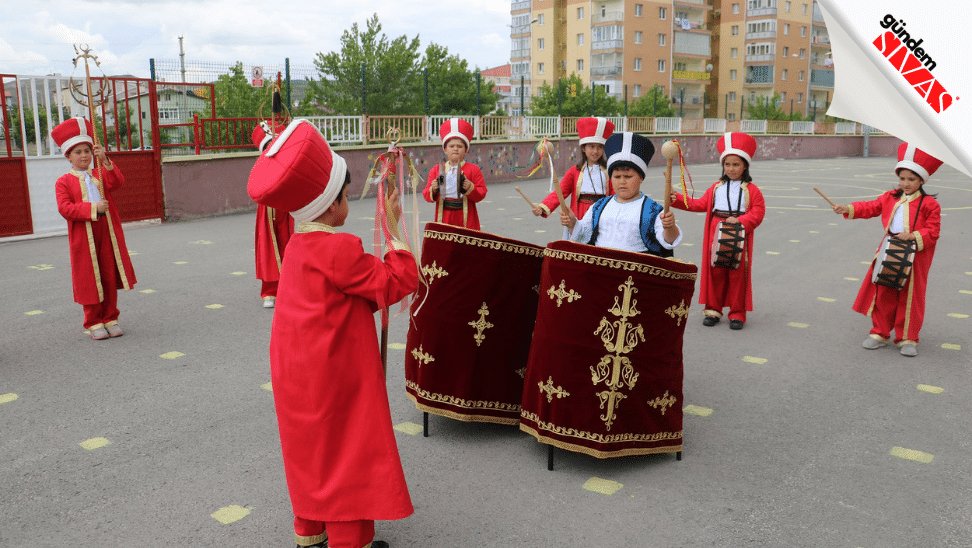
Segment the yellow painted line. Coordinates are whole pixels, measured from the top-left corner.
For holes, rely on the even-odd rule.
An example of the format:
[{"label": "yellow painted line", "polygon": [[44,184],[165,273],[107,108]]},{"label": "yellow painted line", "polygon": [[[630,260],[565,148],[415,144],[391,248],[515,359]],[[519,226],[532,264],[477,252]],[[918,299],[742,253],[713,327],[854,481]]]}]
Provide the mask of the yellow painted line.
[{"label": "yellow painted line", "polygon": [[824,302],[835,302],[836,300],[837,299],[825,297],[818,297],[817,299]]},{"label": "yellow painted line", "polygon": [[870,265],[872,261],[861,261],[861,264],[866,265]]},{"label": "yellow painted line", "polygon": [[934,455],[915,450],[908,449],[900,447],[893,447],[889,453],[893,456],[926,464],[932,462]]},{"label": "yellow painted line", "polygon": [[184,354],[180,352],[176,351],[172,351],[160,355],[159,357],[163,359],[173,359],[184,356]]},{"label": "yellow painted line", "polygon": [[962,294],[972,294],[972,291],[968,290],[960,290],[959,292]]},{"label": "yellow painted line", "polygon": [[247,273],[243,271],[235,271],[237,272],[232,272],[231,275],[237,276],[244,275]]},{"label": "yellow painted line", "polygon": [[423,431],[423,427],[418,424],[410,422],[404,422],[394,426],[394,430],[410,435],[417,435]]},{"label": "yellow painted line", "polygon": [[211,309],[218,309],[223,308],[223,305],[219,304],[209,304],[211,305],[206,305],[206,308]]},{"label": "yellow painted line", "polygon": [[957,344],[944,343],[941,347],[944,349],[949,350],[961,350],[961,345]]},{"label": "yellow painted line", "polygon": [[768,360],[764,358],[753,357],[749,356],[744,356],[741,360],[748,363],[759,364],[761,365],[767,363]]},{"label": "yellow painted line", "polygon": [[839,226],[838,223],[827,223],[831,226]]},{"label": "yellow painted line", "polygon": [[813,234],[817,234],[820,232],[818,231],[812,230],[814,231],[809,231],[809,233]]},{"label": "yellow painted line", "polygon": [[497,208],[497,211],[505,211],[505,208]]},{"label": "yellow painted line", "polygon": [[801,241],[799,240],[788,240],[792,243],[798,243]]},{"label": "yellow painted line", "polygon": [[855,277],[845,277],[844,280],[851,281],[860,281],[860,279]]},{"label": "yellow painted line", "polygon": [[402,343],[389,343],[387,348],[392,349],[401,350],[406,348],[406,345]]},{"label": "yellow painted line", "polygon": [[149,294],[154,293],[157,291],[153,289],[146,289],[145,290],[141,290],[138,292],[145,294]]},{"label": "yellow painted line", "polygon": [[539,233],[544,233],[547,231],[545,230],[537,230],[534,232]]},{"label": "yellow painted line", "polygon": [[521,220],[523,219],[519,217],[515,217],[512,219],[517,221]]},{"label": "yellow painted line", "polygon": [[238,505],[229,505],[231,506],[224,507],[211,514],[211,517],[224,525],[227,525],[235,522],[245,517],[250,513],[251,509],[242,507]]},{"label": "yellow painted line", "polygon": [[940,394],[944,392],[944,388],[928,385],[920,384],[916,386],[918,390],[934,394]]},{"label": "yellow painted line", "polygon": [[492,201],[490,200],[484,200],[483,203],[492,203]]},{"label": "yellow painted line", "polygon": [[953,313],[949,313],[948,316],[949,317],[962,319],[966,319],[970,317],[968,314]]},{"label": "yellow painted line", "polygon": [[773,255],[779,255],[780,253],[781,252],[773,251],[767,251],[766,254]]},{"label": "yellow painted line", "polygon": [[29,315],[31,316],[36,315],[43,314],[43,311],[39,310],[33,310],[31,311],[25,312],[25,315]]},{"label": "yellow painted line", "polygon": [[623,484],[613,481],[595,477],[592,477],[583,484],[582,488],[588,491],[605,495],[612,495],[622,488]]},{"label": "yellow painted line", "polygon": [[105,438],[101,437],[95,437],[97,438],[92,438],[79,443],[80,446],[85,449],[91,451],[105,446],[110,445],[111,442]]},{"label": "yellow painted line", "polygon": [[132,252],[130,251],[129,253],[130,257],[139,255],[139,253],[137,252]]},{"label": "yellow painted line", "polygon": [[682,243],[681,245],[685,247],[691,247],[695,245],[692,243]]},{"label": "yellow painted line", "polygon": [[683,408],[683,412],[685,413],[702,417],[708,417],[713,413],[713,409],[694,405],[688,405]]},{"label": "yellow painted line", "polygon": [[273,391],[272,386],[272,382],[269,382],[262,385],[261,386],[262,389],[272,392]]},{"label": "yellow painted line", "polygon": [[181,265],[187,264],[187,261],[177,261],[172,264]]},{"label": "yellow painted line", "polygon": [[36,265],[28,266],[28,268],[33,269],[40,271],[44,270],[53,269],[54,267],[53,265],[45,264],[38,264],[40,265]]},{"label": "yellow painted line", "polygon": [[791,327],[801,328],[805,328],[809,327],[809,324],[802,323],[796,322],[791,322],[787,325]]},{"label": "yellow painted line", "polygon": [[972,275],[972,272],[966,272],[967,275]]},{"label": "yellow painted line", "polygon": [[376,218],[372,217],[367,217],[367,216],[365,217],[359,217],[359,220],[373,220]]},{"label": "yellow painted line", "polygon": [[207,245],[213,243],[212,241],[204,240],[197,240],[189,243],[194,244]]},{"label": "yellow painted line", "polygon": [[0,404],[8,403],[14,401],[18,399],[18,395],[14,393],[9,393],[0,395]]}]

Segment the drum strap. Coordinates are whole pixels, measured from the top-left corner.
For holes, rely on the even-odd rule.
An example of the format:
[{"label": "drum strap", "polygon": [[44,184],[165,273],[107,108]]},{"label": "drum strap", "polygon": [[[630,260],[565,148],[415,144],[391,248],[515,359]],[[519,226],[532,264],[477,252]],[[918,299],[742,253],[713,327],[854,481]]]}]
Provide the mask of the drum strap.
[{"label": "drum strap", "polygon": [[732,208],[731,200],[730,195],[730,189],[731,185],[728,181],[725,186],[726,186],[726,194],[727,204],[730,209],[730,216],[737,216],[742,213],[741,208],[741,204],[744,191],[741,182],[740,184],[739,193],[736,206],[735,208]]}]

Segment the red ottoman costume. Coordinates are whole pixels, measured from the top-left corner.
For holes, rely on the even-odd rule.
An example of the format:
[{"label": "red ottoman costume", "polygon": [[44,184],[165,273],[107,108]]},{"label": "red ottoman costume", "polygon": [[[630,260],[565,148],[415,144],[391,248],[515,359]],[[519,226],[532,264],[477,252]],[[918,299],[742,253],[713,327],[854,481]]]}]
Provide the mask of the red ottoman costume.
[{"label": "red ottoman costume", "polygon": [[[430,171],[427,185],[422,192],[426,202],[436,202],[435,221],[480,231],[480,224],[476,204],[485,197],[487,190],[484,178],[479,167],[460,159],[458,165],[447,162],[433,167]],[[450,139],[459,138],[465,143],[467,153],[473,136],[473,127],[461,118],[452,118],[441,125],[440,132],[443,148]],[[444,165],[446,166],[447,172],[439,182],[439,189],[433,193],[431,186],[433,181],[439,179]],[[473,182],[473,189],[467,193],[462,192],[462,182],[466,180]]]},{"label": "red ottoman costume", "polygon": [[[286,212],[258,204],[255,229],[255,261],[256,279],[262,280],[261,297],[265,300],[272,297],[276,297],[281,265],[286,247],[294,231],[294,222],[292,217]],[[275,124],[271,126],[265,123],[256,126],[252,135],[253,144],[262,152],[271,141],[283,128]]]},{"label": "red ottoman costume", "polygon": [[[577,219],[582,219],[586,211],[601,198],[615,193],[605,166],[588,166],[582,150],[582,161],[585,167],[572,166],[565,174],[559,184],[565,199],[569,196],[569,205]],[[604,118],[582,118],[577,121],[580,148],[589,143],[604,144],[614,131],[614,123]],[[557,192],[553,191],[539,204],[543,211],[542,216],[546,217],[560,206]]]},{"label": "red ottoman costume", "polygon": [[[124,184],[124,178],[119,169],[112,164],[99,169],[89,174],[103,199],[108,202],[108,212],[99,217],[95,203],[89,201],[85,174],[73,169],[56,181],[55,188],[59,213],[67,220],[68,226],[74,301],[84,306],[84,327],[91,330],[116,324],[119,314],[117,306],[117,289],[130,290],[137,282],[124,237],[119,213],[110,193]],[[76,118],[60,123],[52,132],[52,136],[67,156],[73,147],[82,143],[93,144],[93,129],[90,122],[82,118]]]},{"label": "red ottoman costume", "polygon": [[291,123],[257,161],[249,178],[248,193],[257,202],[292,213],[298,225],[284,261],[270,344],[271,375],[285,471],[295,517],[295,535],[299,545],[309,545],[327,538],[331,548],[358,548],[371,542],[374,521],[405,518],[413,512],[393,432],[373,313],[380,307],[392,304],[415,290],[418,283],[414,260],[404,243],[394,242],[384,261],[364,252],[360,239],[313,220],[327,210],[341,190],[347,171],[345,160],[331,151],[320,131],[302,119]]}]

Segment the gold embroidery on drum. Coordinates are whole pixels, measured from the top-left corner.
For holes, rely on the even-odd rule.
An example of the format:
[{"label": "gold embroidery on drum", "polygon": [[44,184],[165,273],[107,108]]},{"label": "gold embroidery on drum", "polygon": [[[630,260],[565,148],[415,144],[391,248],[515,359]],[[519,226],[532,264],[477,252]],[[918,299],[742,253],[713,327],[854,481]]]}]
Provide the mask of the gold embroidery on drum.
[{"label": "gold embroidery on drum", "polygon": [[552,375],[548,380],[546,384],[542,382],[537,383],[541,392],[545,394],[549,404],[555,395],[559,399],[570,396],[570,393],[565,390],[560,386],[553,387]]},{"label": "gold embroidery on drum", "polygon": [[661,415],[664,415],[667,409],[673,406],[677,401],[675,397],[670,395],[668,390],[666,390],[662,397],[657,397],[653,400],[649,400],[647,403],[652,407],[660,410]]},{"label": "gold embroidery on drum", "polygon": [[453,396],[434,393],[421,389],[417,383],[406,380],[406,387],[414,390],[416,396],[428,401],[445,404],[465,409],[476,410],[519,411],[521,408],[519,404],[513,404],[496,401],[475,401],[463,399]]},{"label": "gold embroidery on drum", "polygon": [[543,249],[483,239],[465,235],[438,232],[430,230],[424,230],[424,238],[447,241],[515,253],[524,254],[537,257],[543,256]]},{"label": "gold embroidery on drum", "polygon": [[484,330],[494,327],[493,325],[485,320],[485,318],[489,313],[486,303],[483,303],[482,307],[478,311],[480,315],[479,319],[472,322],[468,322],[469,325],[475,328],[477,332],[473,337],[476,341],[477,346],[480,346],[485,338]]},{"label": "gold embroidery on drum", "polygon": [[538,429],[557,435],[582,439],[604,444],[605,443],[650,442],[655,442],[669,440],[682,440],[682,432],[661,432],[653,434],[637,434],[629,433],[610,435],[583,431],[572,428],[561,427],[549,422],[542,421],[537,414],[523,410],[521,414],[521,420],[529,421],[537,425]]},{"label": "gold embroidery on drum", "polygon": [[449,275],[447,271],[441,267],[437,266],[436,261],[433,261],[432,265],[427,265],[422,268],[422,272],[426,275],[430,284],[437,278],[442,278]]},{"label": "gold embroidery on drum", "polygon": [[[697,280],[697,273],[681,273],[668,270],[649,265],[583,254],[556,250],[546,248],[542,255],[556,259],[579,262],[616,269],[622,269],[628,271],[636,271],[640,273],[677,280]],[[691,264],[672,259],[668,259],[675,263]]]},{"label": "gold embroidery on drum", "polygon": [[581,298],[581,295],[572,289],[569,292],[565,290],[565,280],[562,280],[558,289],[555,290],[555,286],[551,286],[547,291],[548,296],[552,299],[556,299],[558,309],[561,305],[564,298],[570,303]]},{"label": "gold embroidery on drum", "polygon": [[644,330],[641,325],[633,326],[627,320],[641,313],[636,309],[637,301],[631,297],[639,291],[634,286],[633,277],[629,276],[628,280],[617,288],[623,292],[621,302],[616,295],[614,306],[608,311],[621,319],[610,322],[604,316],[594,334],[600,336],[609,354],[603,356],[597,366],[591,366],[592,381],[595,386],[603,382],[608,389],[596,394],[600,399],[600,409],[606,409],[605,414],[600,416],[608,432],[617,416],[615,412],[620,402],[628,396],[619,391],[626,386],[633,391],[639,375],[635,371],[629,359],[623,355],[632,351],[639,341],[645,342]]},{"label": "gold embroidery on drum", "polygon": [[526,367],[524,367],[517,370],[515,370],[515,373],[519,375],[521,379],[525,379]]},{"label": "gold embroidery on drum", "polygon": [[417,349],[412,348],[411,355],[419,362],[419,366],[426,365],[431,362],[435,361],[434,357],[427,353],[423,351],[422,345]]},{"label": "gold embroidery on drum", "polygon": [[677,317],[677,326],[681,327],[680,326],[681,321],[688,315],[689,308],[685,306],[684,298],[677,307],[674,304],[664,311],[664,312],[674,319]]}]

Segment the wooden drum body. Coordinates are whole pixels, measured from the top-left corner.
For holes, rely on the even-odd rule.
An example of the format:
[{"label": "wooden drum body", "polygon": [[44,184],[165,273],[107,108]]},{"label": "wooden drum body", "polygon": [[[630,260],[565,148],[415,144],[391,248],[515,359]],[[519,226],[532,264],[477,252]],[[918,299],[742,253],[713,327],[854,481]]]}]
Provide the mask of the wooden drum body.
[{"label": "wooden drum body", "polygon": [[737,270],[742,261],[745,245],[745,229],[741,223],[732,224],[720,221],[716,227],[712,240],[711,259],[710,266]]},{"label": "wooden drum body", "polygon": [[872,278],[873,283],[898,290],[903,289],[911,273],[916,249],[916,242],[907,240],[903,240],[889,234],[885,236],[874,263]]}]

